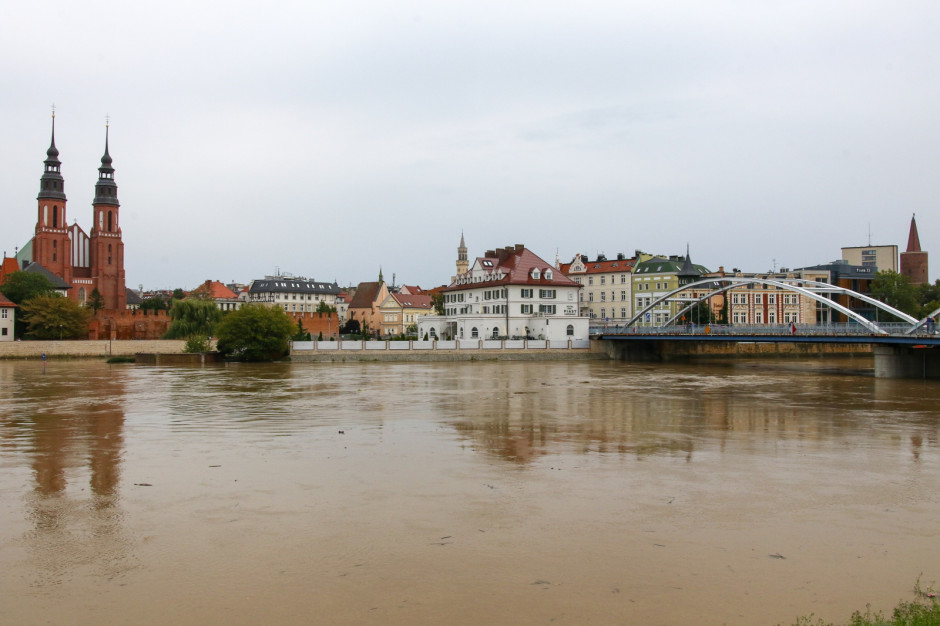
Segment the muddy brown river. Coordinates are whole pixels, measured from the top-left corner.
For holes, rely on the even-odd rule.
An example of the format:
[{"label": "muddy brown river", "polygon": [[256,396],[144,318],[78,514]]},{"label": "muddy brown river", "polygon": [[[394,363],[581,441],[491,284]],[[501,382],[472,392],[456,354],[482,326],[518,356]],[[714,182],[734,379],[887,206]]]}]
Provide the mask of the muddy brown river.
[{"label": "muddy brown river", "polygon": [[869,361],[808,360],[706,365],[635,365],[605,362],[497,362],[233,365],[199,368],[114,365],[83,361],[0,362],[0,624],[792,624],[800,614],[841,621],[868,603],[883,611],[912,598],[912,585],[940,579],[940,381],[879,380],[851,370]]}]

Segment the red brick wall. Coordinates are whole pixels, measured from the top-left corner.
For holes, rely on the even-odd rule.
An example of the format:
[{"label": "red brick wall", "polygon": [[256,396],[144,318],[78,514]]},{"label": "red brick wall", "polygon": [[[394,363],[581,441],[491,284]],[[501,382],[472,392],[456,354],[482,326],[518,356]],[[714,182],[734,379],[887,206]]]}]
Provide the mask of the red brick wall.
[{"label": "red brick wall", "polygon": [[331,337],[338,338],[340,324],[335,313],[320,313],[312,312],[294,313],[288,312],[296,324],[298,319],[301,320],[304,329],[311,334],[312,339],[316,340],[320,332],[326,340]]},{"label": "red brick wall", "polygon": [[157,311],[100,309],[89,323],[89,339],[136,340],[145,340],[159,339],[167,330],[171,321],[167,311]]}]

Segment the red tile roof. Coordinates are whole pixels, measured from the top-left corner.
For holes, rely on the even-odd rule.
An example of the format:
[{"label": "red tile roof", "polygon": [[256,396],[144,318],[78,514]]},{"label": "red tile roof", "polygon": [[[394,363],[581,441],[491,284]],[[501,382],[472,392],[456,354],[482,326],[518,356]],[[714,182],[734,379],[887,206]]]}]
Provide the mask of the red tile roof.
[{"label": "red tile roof", "polygon": [[[617,259],[601,261],[592,261],[582,262],[585,267],[583,274],[592,274],[631,271],[636,262],[634,257],[629,259]],[[571,275],[570,268],[573,263],[562,263],[560,266],[561,271],[566,275]],[[583,272],[577,272],[580,276]]]},{"label": "red tile roof", "polygon": [[0,306],[7,307],[7,308],[14,307],[18,306],[7,298],[4,294],[0,293]]},{"label": "red tile roof", "polygon": [[212,281],[208,280],[193,291],[204,294],[210,298],[218,300],[223,299],[236,299],[239,297],[233,291],[218,281]]},{"label": "red tile roof", "polygon": [[395,293],[390,295],[398,304],[404,308],[410,308],[431,309],[432,305],[430,296],[424,295]]},{"label": "red tile roof", "polygon": [[[463,282],[471,272],[457,277],[456,281],[447,287],[446,291],[453,291],[477,288],[486,285],[571,286],[581,287],[577,283],[566,276],[562,272],[521,245],[513,247],[488,251],[484,257],[478,257],[471,267],[471,271],[478,266],[495,276],[500,277],[493,280]],[[539,269],[539,278],[533,278],[532,269]],[[545,270],[551,270],[551,279],[545,279]]]},{"label": "red tile roof", "polygon": [[20,270],[19,264],[15,258],[11,257],[4,257],[2,263],[0,266],[0,283],[4,282],[7,275]]},{"label": "red tile roof", "polygon": [[362,282],[359,285],[355,295],[349,305],[349,309],[362,308],[371,308],[379,293],[383,283],[379,282]]}]

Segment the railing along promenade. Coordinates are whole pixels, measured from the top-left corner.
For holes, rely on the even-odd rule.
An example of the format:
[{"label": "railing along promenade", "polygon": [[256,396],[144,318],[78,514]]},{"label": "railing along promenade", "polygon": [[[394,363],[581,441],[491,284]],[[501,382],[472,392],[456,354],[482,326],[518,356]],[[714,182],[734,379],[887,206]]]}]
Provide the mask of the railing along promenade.
[{"label": "railing along promenade", "polygon": [[876,334],[858,324],[817,324],[747,325],[691,324],[662,327],[646,326],[631,326],[612,324],[590,328],[590,334],[598,338],[621,339],[655,339],[685,341],[759,341],[809,343],[853,343],[899,345],[940,345],[940,337],[935,333],[929,333],[924,329],[914,335],[909,333],[911,325],[903,323],[878,323],[878,327],[884,334]]},{"label": "railing along promenade", "polygon": [[291,353],[316,352],[369,352],[423,351],[430,352],[506,350],[575,350],[590,349],[590,341],[585,339],[547,340],[525,339],[518,340],[497,339],[461,339],[457,340],[422,340],[400,341],[382,340],[374,341],[366,340],[296,341],[292,343]]}]

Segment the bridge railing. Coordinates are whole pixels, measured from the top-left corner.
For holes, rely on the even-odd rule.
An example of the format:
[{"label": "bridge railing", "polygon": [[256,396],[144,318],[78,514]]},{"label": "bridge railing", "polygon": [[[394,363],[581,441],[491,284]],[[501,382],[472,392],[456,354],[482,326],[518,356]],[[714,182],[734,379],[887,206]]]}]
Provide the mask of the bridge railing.
[{"label": "bridge railing", "polygon": [[[704,325],[694,324],[676,325],[665,327],[643,326],[628,326],[615,324],[590,328],[591,335],[616,334],[649,335],[746,335],[765,336],[769,335],[780,336],[784,335],[835,336],[855,335],[860,336],[872,336],[871,331],[857,323],[832,323],[830,324],[781,324],[773,325],[759,324],[749,325],[745,324],[729,325],[712,324]],[[903,334],[910,329],[910,325],[903,323],[878,323],[880,328],[890,334]]]}]

